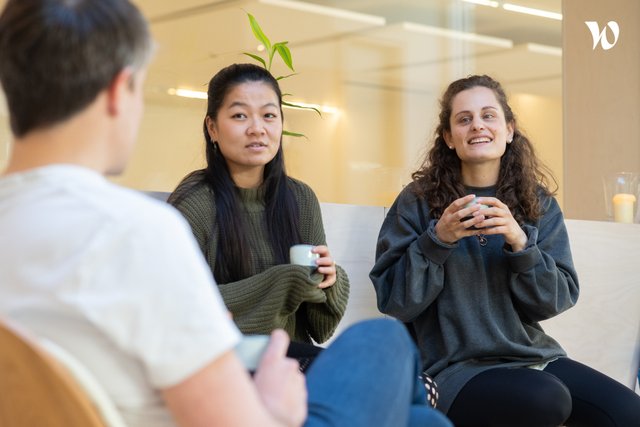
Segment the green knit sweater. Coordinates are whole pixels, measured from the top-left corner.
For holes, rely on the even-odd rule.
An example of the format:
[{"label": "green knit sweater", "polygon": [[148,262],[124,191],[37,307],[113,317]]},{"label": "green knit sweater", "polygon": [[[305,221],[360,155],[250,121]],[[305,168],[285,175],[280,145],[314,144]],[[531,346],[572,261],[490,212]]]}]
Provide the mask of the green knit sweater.
[{"label": "green knit sweater", "polygon": [[[238,189],[244,209],[244,222],[247,226],[247,235],[253,252],[247,255],[251,257],[252,275],[236,282],[218,283],[219,290],[239,329],[246,334],[266,334],[277,328],[284,328],[293,341],[322,343],[331,337],[345,312],[349,291],[349,282],[345,271],[337,265],[337,282],[329,288],[321,289],[317,286],[323,279],[323,275],[310,272],[308,267],[285,264],[276,265],[268,239],[268,232],[265,220],[265,208],[261,189]],[[169,201],[185,216],[212,271],[215,271],[216,255],[218,244],[218,229],[214,226],[216,211],[214,194],[208,185],[198,185],[175,204],[170,196]],[[319,203],[311,188],[299,181],[289,178],[298,204],[300,215],[300,233],[303,243],[318,245],[326,244]]]}]

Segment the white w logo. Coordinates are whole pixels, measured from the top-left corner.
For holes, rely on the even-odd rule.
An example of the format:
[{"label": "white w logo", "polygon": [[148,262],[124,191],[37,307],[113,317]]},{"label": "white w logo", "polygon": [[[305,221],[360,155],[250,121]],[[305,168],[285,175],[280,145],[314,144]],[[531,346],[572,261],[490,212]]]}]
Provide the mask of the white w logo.
[{"label": "white w logo", "polygon": [[[620,30],[617,22],[613,21],[609,21],[605,27],[600,31],[599,27],[597,22],[593,21],[585,21],[585,23],[591,32],[593,40],[593,49],[594,51],[600,41],[601,46],[603,50],[609,50],[617,43],[619,35]],[[613,43],[609,43],[606,32],[608,26],[609,27],[614,37]]]}]

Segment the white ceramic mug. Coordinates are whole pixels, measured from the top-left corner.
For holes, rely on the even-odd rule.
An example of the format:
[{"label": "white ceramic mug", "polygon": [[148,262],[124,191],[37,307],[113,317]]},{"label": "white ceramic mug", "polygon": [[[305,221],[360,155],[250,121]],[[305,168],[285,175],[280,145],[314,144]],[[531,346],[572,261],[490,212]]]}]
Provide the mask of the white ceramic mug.
[{"label": "white ceramic mug", "polygon": [[319,254],[312,252],[314,245],[304,244],[299,244],[291,247],[289,252],[290,256],[290,263],[300,265],[313,267],[317,267],[316,260],[320,257]]},{"label": "white ceramic mug", "polygon": [[[464,208],[467,208],[479,203],[477,199],[477,197],[476,197],[465,205],[464,204]],[[463,222],[473,218],[473,216],[466,216],[461,219],[460,222]],[[488,205],[480,204],[481,210],[485,209],[490,207]],[[481,229],[475,226],[471,226],[470,229]]]}]

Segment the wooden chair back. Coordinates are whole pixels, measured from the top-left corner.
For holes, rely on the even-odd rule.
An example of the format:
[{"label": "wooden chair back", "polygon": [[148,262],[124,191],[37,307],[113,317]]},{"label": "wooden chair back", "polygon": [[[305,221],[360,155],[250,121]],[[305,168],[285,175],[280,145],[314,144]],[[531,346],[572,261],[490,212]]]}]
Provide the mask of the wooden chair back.
[{"label": "wooden chair back", "polygon": [[60,427],[106,427],[98,411],[85,391],[76,381],[72,374],[42,348],[35,338],[6,321],[0,319],[0,427],[28,427],[37,426]]}]

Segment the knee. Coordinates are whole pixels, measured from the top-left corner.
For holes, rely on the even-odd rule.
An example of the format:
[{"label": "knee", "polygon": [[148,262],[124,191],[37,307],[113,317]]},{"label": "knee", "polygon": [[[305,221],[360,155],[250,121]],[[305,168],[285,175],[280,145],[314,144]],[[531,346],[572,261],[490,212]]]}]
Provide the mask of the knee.
[{"label": "knee", "polygon": [[342,335],[349,337],[349,340],[357,340],[362,341],[364,346],[373,344],[380,350],[388,349],[387,351],[398,356],[406,354],[413,358],[417,353],[417,349],[404,324],[394,319],[382,318],[376,318],[359,322],[348,328]]},{"label": "knee", "polygon": [[529,396],[531,400],[530,402],[531,406],[539,420],[540,425],[563,425],[572,413],[572,397],[570,391],[565,384],[554,378],[552,380],[538,385]]},{"label": "knee", "polygon": [[353,325],[345,331],[345,334],[350,334],[360,336],[370,336],[383,338],[384,340],[377,341],[379,344],[392,342],[395,343],[410,342],[411,339],[405,326],[400,322],[394,319],[384,318],[375,318],[377,319],[372,319],[361,321]]}]

